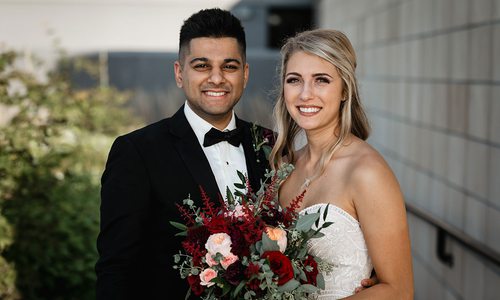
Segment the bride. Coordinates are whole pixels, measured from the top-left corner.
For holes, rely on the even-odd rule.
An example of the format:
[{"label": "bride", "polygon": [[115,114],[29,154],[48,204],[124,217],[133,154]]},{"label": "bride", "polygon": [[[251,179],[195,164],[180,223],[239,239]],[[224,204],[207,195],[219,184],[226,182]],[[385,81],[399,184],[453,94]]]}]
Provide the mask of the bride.
[{"label": "bride", "polygon": [[[324,231],[325,237],[312,240],[308,246],[310,253],[329,263],[334,269],[324,274],[326,289],[319,294],[318,299],[413,299],[413,280],[409,237],[404,202],[397,180],[382,156],[365,141],[369,134],[369,125],[361,104],[355,75],[356,59],[352,45],[344,34],[334,30],[319,29],[300,33],[287,41],[282,50],[280,94],[274,111],[279,134],[270,158],[276,169],[285,159],[294,164],[295,169],[280,189],[281,204],[285,206],[305,189],[306,193],[302,203],[302,213],[328,210],[327,221],[335,222]],[[376,272],[379,283],[358,293],[354,292],[361,279],[370,277],[373,268]],[[302,129],[308,141],[302,149],[294,150],[295,138]]]}]

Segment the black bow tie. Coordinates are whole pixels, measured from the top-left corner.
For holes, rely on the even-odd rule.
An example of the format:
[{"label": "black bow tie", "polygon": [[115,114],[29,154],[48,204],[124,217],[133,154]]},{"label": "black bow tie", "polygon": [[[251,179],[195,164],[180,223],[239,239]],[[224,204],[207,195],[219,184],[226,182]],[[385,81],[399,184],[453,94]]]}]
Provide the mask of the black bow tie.
[{"label": "black bow tie", "polygon": [[241,127],[232,130],[228,131],[221,131],[217,129],[213,128],[205,134],[203,145],[205,147],[211,146],[218,143],[222,141],[226,141],[238,148],[242,140],[242,131]]}]

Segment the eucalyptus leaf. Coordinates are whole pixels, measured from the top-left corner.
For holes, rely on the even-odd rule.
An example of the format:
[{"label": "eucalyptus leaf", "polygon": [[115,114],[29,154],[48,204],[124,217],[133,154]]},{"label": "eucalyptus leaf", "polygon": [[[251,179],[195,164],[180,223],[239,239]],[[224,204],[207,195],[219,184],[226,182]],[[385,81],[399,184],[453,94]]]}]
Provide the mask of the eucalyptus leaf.
[{"label": "eucalyptus leaf", "polygon": [[297,219],[296,230],[304,232],[306,232],[310,230],[312,226],[319,217],[319,214],[317,213],[311,213],[313,214],[309,214],[300,216],[298,220]]},{"label": "eucalyptus leaf", "polygon": [[305,247],[303,247],[299,252],[297,256],[298,259],[300,259],[304,258],[307,254],[307,248]]},{"label": "eucalyptus leaf", "polygon": [[261,256],[264,253],[263,248],[262,241],[258,241],[255,245],[256,250]]},{"label": "eucalyptus leaf", "polygon": [[294,290],[298,287],[300,286],[300,282],[294,279],[291,279],[283,285],[278,287],[278,291],[283,292],[290,292]]},{"label": "eucalyptus leaf", "polygon": [[278,251],[280,250],[278,245],[277,242],[269,238],[269,236],[265,233],[263,233],[262,236],[262,249],[264,252],[267,251]]},{"label": "eucalyptus leaf", "polygon": [[307,278],[305,272],[301,269],[299,269],[300,273],[299,274],[299,278],[304,281],[307,281]]},{"label": "eucalyptus leaf", "polygon": [[317,287],[313,285],[309,284],[304,284],[300,286],[300,290],[302,290],[307,293],[309,293],[311,294],[319,291],[320,289]]},{"label": "eucalyptus leaf", "polygon": [[322,273],[318,273],[317,278],[316,276],[317,287],[324,290],[325,288],[325,281],[323,276]]}]

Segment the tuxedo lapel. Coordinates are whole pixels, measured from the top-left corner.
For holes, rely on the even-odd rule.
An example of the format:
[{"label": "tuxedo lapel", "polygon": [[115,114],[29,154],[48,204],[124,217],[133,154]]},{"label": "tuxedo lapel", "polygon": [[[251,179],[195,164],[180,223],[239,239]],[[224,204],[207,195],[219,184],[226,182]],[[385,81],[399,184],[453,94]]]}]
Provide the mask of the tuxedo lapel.
[{"label": "tuxedo lapel", "polygon": [[251,132],[251,124],[247,122],[241,120],[237,118],[236,122],[238,127],[243,127],[243,138],[242,143],[244,150],[245,156],[248,175],[252,189],[256,192],[259,187],[260,189],[260,181],[264,178],[265,166],[263,169],[262,163],[267,163],[258,161],[256,153],[254,149],[252,133]]},{"label": "tuxedo lapel", "polygon": [[[197,139],[195,134],[187,120],[184,113],[184,107],[183,105],[171,119],[170,133],[179,138],[174,142],[174,146],[195,181],[208,195],[213,202],[218,203],[217,201],[219,192],[217,184],[209,163]],[[197,191],[193,191],[195,194]]]}]

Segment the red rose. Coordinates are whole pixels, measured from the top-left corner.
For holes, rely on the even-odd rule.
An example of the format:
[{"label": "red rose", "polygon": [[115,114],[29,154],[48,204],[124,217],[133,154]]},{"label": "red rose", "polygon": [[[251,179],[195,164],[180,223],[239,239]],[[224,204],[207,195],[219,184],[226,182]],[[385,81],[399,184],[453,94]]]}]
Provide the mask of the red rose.
[{"label": "red rose", "polygon": [[201,281],[199,276],[191,275],[187,277],[187,280],[189,284],[191,289],[196,296],[200,296],[203,292],[204,291],[204,287],[200,284]]},{"label": "red rose", "polygon": [[263,253],[262,258],[266,258],[269,260],[271,269],[278,277],[278,287],[284,284],[290,280],[293,279],[294,275],[293,267],[289,258],[279,251],[267,251]]},{"label": "red rose", "polygon": [[307,256],[306,260],[304,262],[304,266],[308,266],[312,267],[312,270],[310,271],[304,270],[307,278],[307,282],[305,283],[311,284],[315,286],[317,286],[317,284],[318,266],[316,260],[311,256]]}]

